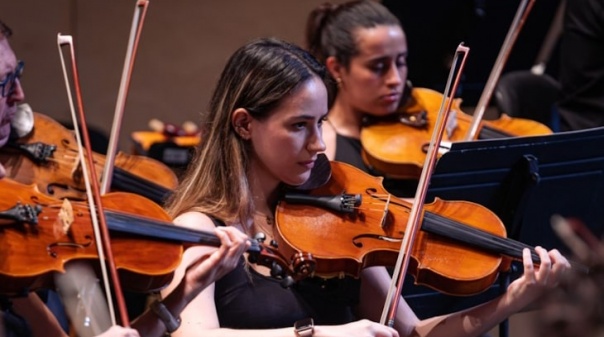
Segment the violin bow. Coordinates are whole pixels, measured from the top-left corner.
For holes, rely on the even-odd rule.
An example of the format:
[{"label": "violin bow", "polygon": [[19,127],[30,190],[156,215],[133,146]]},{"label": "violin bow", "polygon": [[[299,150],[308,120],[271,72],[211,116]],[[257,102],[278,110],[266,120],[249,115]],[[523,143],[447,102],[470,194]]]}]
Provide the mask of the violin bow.
[{"label": "violin bow", "polygon": [[[113,325],[116,324],[115,312],[112,302],[109,298],[111,293],[109,284],[113,285],[114,293],[120,312],[121,326],[130,327],[125,303],[112,252],[107,224],[99,190],[98,181],[94,165],[90,141],[82,102],[82,98],[72,36],[59,33],[57,37],[57,44],[61,61],[73,123],[79,151],[79,158],[82,168],[93,227],[106,292],[108,305]],[[78,108],[79,118],[83,135],[81,136],[77,126],[78,118],[75,111],[69,80],[62,49],[65,44],[69,46],[71,57],[71,68]],[[83,140],[86,152],[89,155],[84,155],[84,150],[81,145]],[[107,261],[109,268],[102,262]],[[108,280],[111,275],[111,284]]]},{"label": "violin bow", "polygon": [[[421,227],[421,220],[423,216],[424,201],[426,196],[428,184],[433,171],[443,134],[453,101],[455,93],[470,49],[461,43],[457,48],[450,71],[434,130],[418,185],[413,204],[393,274],[391,285],[388,292],[383,312],[381,318],[381,324],[386,324],[392,328],[394,325],[394,320],[401,295],[404,277],[408,269],[411,253],[417,234]],[[456,71],[456,65],[459,63],[459,65],[454,82],[453,78]],[[463,54],[460,64],[458,61],[460,54]]]},{"label": "violin bow", "polygon": [[148,4],[148,0],[137,0],[135,7],[133,19],[122,74],[114,115],[113,123],[106,156],[106,159],[102,175],[101,193],[104,194],[108,192],[111,186],[114,164],[125,105],[137,48],[141,33]]},{"label": "violin bow", "polygon": [[556,45],[562,34],[563,28],[564,15],[566,6],[566,0],[561,0],[555,13],[547,33],[535,61],[533,66],[531,68],[531,72],[534,74],[540,75],[544,74],[547,64]]},{"label": "violin bow", "polygon": [[495,86],[499,79],[501,73],[519,33],[523,26],[534,4],[535,0],[522,0],[518,8],[513,21],[509,29],[501,49],[486,83],[480,98],[474,111],[472,120],[469,128],[464,140],[469,141],[476,139],[479,125],[484,115],[487,106],[492,96]]}]

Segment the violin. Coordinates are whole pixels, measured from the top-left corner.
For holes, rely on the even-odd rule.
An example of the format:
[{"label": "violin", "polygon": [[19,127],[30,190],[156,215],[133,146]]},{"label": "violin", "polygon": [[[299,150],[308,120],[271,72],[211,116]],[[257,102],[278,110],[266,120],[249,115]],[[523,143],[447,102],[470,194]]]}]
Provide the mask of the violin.
[{"label": "violin", "polygon": [[[0,198],[0,293],[10,295],[17,294],[53,285],[53,272],[64,272],[64,265],[72,261],[98,261],[99,257],[93,232],[88,204],[81,201],[59,200],[39,192],[35,185],[25,185],[3,177],[0,181],[0,190],[12,192]],[[111,192],[102,197],[106,217],[111,235],[111,245],[121,282],[127,289],[137,292],[157,291],[169,283],[185,248],[194,245],[220,246],[220,241],[215,234],[172,225],[168,214],[157,204],[141,196],[124,192]],[[287,264],[273,249],[265,246],[255,240],[250,240],[251,244],[247,252],[249,261],[270,267],[276,277],[286,276]]]},{"label": "violin", "polygon": [[[291,270],[295,272],[294,278],[298,279],[310,276],[339,277],[346,275],[358,277],[362,269],[371,266],[394,266],[397,258],[412,204],[391,195],[381,186],[382,178],[374,177],[348,164],[331,161],[332,176],[325,185],[308,192],[287,191],[277,206],[275,217],[276,240],[281,256],[290,257]],[[530,248],[533,261],[538,264],[540,260],[533,248],[523,243],[506,238],[506,230],[500,219],[492,212],[481,205],[464,201],[446,201],[437,199],[430,204],[426,204],[422,224],[411,253],[409,271],[415,278],[416,283],[425,285],[444,293],[455,295],[472,295],[486,290],[496,279],[499,272],[508,270],[513,259],[522,259],[522,249]]]},{"label": "violin", "polygon": [[[423,167],[430,138],[434,130],[434,126],[443,97],[439,92],[424,88],[413,88],[408,103],[403,106],[398,113],[384,118],[369,120],[361,131],[360,138],[363,149],[362,157],[366,165],[389,177],[404,179],[417,179],[420,175]],[[481,120],[480,125],[479,139],[488,139],[508,137],[530,136],[551,134],[552,132],[548,127],[538,122],[526,119],[511,117],[503,113],[500,118],[493,120]],[[452,142],[463,141],[471,125],[472,117],[461,110],[461,99],[454,99],[452,103],[451,115],[446,125],[443,142]]]},{"label": "violin", "polygon": [[[66,198],[84,200],[86,195],[81,165],[78,158],[78,150],[77,143],[74,133],[46,115],[34,112],[34,129],[29,135],[10,142],[4,148],[0,149],[0,161],[7,171],[7,177],[25,184],[35,183],[42,192],[57,198]],[[119,152],[116,156],[111,188],[113,190],[124,191],[142,195],[158,203],[162,203],[170,192],[178,183],[177,177],[172,170],[165,165],[151,158],[140,156],[134,156]],[[105,156],[97,153],[92,153],[98,178],[105,162]]]}]

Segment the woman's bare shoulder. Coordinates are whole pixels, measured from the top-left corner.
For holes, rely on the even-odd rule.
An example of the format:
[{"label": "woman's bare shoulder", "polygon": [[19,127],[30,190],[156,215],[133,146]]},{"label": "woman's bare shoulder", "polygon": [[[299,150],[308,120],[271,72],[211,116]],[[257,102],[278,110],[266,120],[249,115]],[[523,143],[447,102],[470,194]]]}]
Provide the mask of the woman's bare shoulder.
[{"label": "woman's bare shoulder", "polygon": [[207,230],[215,228],[215,224],[213,220],[207,215],[203,213],[194,211],[190,211],[179,215],[174,219],[173,223],[176,225],[189,228],[198,229],[205,229]]}]

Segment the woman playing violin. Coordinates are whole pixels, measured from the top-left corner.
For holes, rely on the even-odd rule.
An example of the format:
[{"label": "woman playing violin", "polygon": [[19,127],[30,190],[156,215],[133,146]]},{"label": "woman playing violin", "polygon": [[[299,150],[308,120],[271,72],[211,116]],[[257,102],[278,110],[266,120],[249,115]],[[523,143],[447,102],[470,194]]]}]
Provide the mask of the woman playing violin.
[{"label": "woman playing violin", "polygon": [[[273,39],[261,39],[247,44],[236,51],[229,60],[217,84],[208,112],[203,116],[202,129],[205,141],[199,147],[195,158],[168,206],[178,225],[207,230],[215,228],[214,219],[253,236],[263,232],[268,243],[274,237],[272,217],[283,185],[298,186],[307,181],[319,153],[325,150],[322,134],[322,126],[328,110],[327,75],[324,67],[307,52],[291,44]],[[525,274],[512,283],[505,294],[490,302],[467,310],[421,321],[403,300],[398,308],[393,328],[376,323],[383,307],[390,279],[385,267],[372,267],[363,270],[358,281],[313,278],[304,280],[288,288],[282,288],[279,282],[269,276],[269,270],[241,261],[237,268],[205,289],[182,313],[182,324],[173,336],[342,336],[478,336],[535,300],[544,292],[556,285],[562,273],[569,268],[568,261],[555,250],[536,249],[543,264],[534,268],[528,249],[524,253]],[[310,317],[315,322],[313,328],[302,329],[301,320],[307,323]],[[178,270],[185,270],[188,262],[186,257]],[[296,322],[299,330],[292,329]]]},{"label": "woman playing violin", "polygon": [[365,166],[361,154],[360,135],[364,117],[368,115],[380,117],[395,113],[403,102],[408,70],[406,60],[408,51],[406,38],[398,19],[382,5],[374,1],[353,1],[338,5],[324,4],[311,12],[306,29],[306,37],[309,51],[325,64],[330,74],[336,81],[329,86],[334,95],[330,107],[329,116],[323,130],[323,134],[328,158],[349,163],[369,173],[369,168]]},{"label": "woman playing violin", "polygon": [[[327,121],[324,125],[323,130],[327,156],[334,160],[346,162],[369,173],[379,174],[366,165],[362,157],[361,131],[366,117],[383,117],[394,114],[407,102],[407,76],[408,72],[406,60],[408,52],[406,36],[399,21],[387,8],[375,1],[350,1],[337,5],[325,4],[314,9],[309,15],[306,30],[307,47],[316,57],[324,63],[335,81],[330,88],[334,94]],[[384,185],[389,192],[403,196],[412,196],[415,191],[415,185],[402,180],[384,179]],[[405,293],[426,292],[407,281]],[[457,298],[449,298],[446,303],[458,303],[462,305]]]},{"label": "woman playing violin", "polygon": [[[407,87],[407,76],[408,72],[406,60],[408,51],[406,36],[397,18],[382,5],[374,1],[352,1],[337,5],[327,3],[316,8],[309,15],[306,30],[307,49],[324,63],[333,79],[328,88],[332,94],[328,119],[323,131],[327,155],[329,159],[345,162],[374,175],[381,175],[367,165],[362,156],[363,148],[361,141],[361,133],[366,117],[384,117],[395,114],[408,98],[411,89]],[[391,192],[400,196],[412,196],[415,186],[413,181],[385,179],[384,185]]]},{"label": "woman playing violin", "polygon": [[[437,109],[441,102],[441,94],[427,89],[411,89],[408,80],[407,58],[408,50],[406,36],[397,18],[377,1],[348,1],[339,5],[325,4],[310,12],[306,29],[307,48],[321,61],[325,64],[335,81],[330,88],[334,95],[324,133],[328,158],[346,162],[372,174],[372,167],[391,178],[412,179],[408,180],[386,180],[384,184],[388,191],[400,196],[410,196],[414,191],[414,181],[419,178],[425,155],[424,146],[429,142],[437,117]],[[506,114],[495,121],[482,121],[477,134],[471,131],[471,117],[459,111],[460,99],[455,99],[451,115],[447,123],[447,133],[443,135],[443,140],[460,141],[471,134],[472,139],[544,134],[552,132],[546,127],[533,121],[509,118]],[[438,43],[436,40],[425,43]]]},{"label": "woman playing violin", "polygon": [[[247,236],[233,228],[218,228],[213,230],[220,239],[222,245],[218,248],[209,248],[203,251],[192,253],[187,253],[188,259],[186,272],[172,292],[166,296],[161,302],[173,316],[177,317],[187,303],[197,296],[201,290],[235,267],[241,255],[248,245]],[[22,68],[10,46],[8,39],[12,31],[0,20],[0,147],[4,146],[9,137],[11,125],[18,104],[24,101],[25,95],[19,79]],[[26,336],[67,336],[61,328],[53,315],[35,293],[31,293],[26,296],[9,299],[12,304],[12,312],[24,317],[26,321],[31,322],[28,327],[21,327],[21,331],[31,331]],[[128,336],[163,336],[166,330],[164,323],[153,311],[148,310],[133,322],[132,328],[114,326],[99,336],[105,337]],[[15,331],[5,331],[5,325],[0,312],[0,336],[15,336]],[[0,164],[0,180],[5,174],[4,168]],[[16,320],[10,319],[11,323]]]}]

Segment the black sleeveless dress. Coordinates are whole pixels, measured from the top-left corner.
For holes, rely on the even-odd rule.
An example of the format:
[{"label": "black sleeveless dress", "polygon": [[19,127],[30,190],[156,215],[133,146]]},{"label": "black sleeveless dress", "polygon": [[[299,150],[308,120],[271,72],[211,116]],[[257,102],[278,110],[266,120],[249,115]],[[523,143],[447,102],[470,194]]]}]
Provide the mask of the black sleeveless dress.
[{"label": "black sleeveless dress", "polygon": [[311,278],[299,282],[290,288],[283,288],[278,280],[262,275],[250,268],[245,267],[243,257],[238,266],[223,278],[216,282],[215,293],[215,300],[220,326],[225,328],[242,329],[264,329],[290,327],[298,320],[311,317],[318,324],[330,325],[347,323],[355,320],[353,308],[358,302],[360,281],[352,278],[336,279],[329,279]]}]

